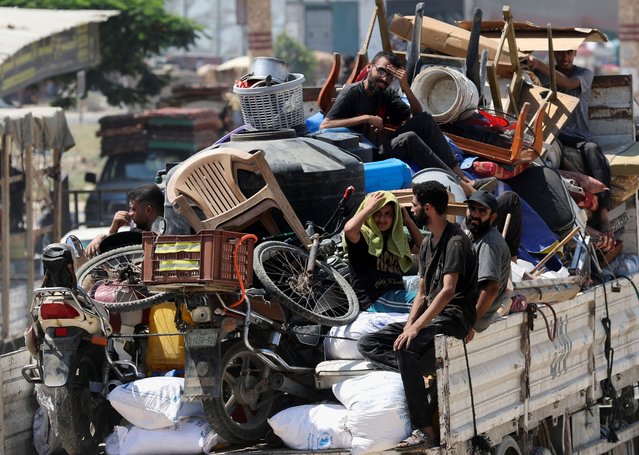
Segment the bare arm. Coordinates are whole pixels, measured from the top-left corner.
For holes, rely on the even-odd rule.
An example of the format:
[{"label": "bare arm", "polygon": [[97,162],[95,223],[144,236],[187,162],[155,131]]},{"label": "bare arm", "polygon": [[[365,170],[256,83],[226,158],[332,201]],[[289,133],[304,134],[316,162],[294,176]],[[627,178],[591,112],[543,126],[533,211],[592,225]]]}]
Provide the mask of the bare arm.
[{"label": "bare arm", "polygon": [[394,77],[398,79],[401,89],[407,98],[413,115],[420,114],[423,110],[421,103],[417,99],[412,91],[409,82],[408,84],[407,74],[406,70],[402,68],[396,68],[389,65],[387,69]]},{"label": "bare arm", "polygon": [[479,288],[479,296],[477,300],[476,306],[477,320],[479,320],[490,307],[498,296],[499,286],[499,282],[491,280],[487,280],[480,283]]},{"label": "bare arm", "polygon": [[405,330],[413,324],[417,318],[417,314],[421,313],[421,308],[425,303],[425,292],[424,294],[425,286],[425,281],[424,277],[420,277],[418,289],[414,300],[413,301],[407,322],[405,328]]},{"label": "bare arm", "polygon": [[326,116],[320,125],[320,129],[331,128],[344,127],[348,127],[346,128],[362,125],[371,125],[377,128],[383,128],[383,121],[381,117],[365,114],[367,115],[361,115],[356,117],[339,119],[331,119]]},{"label": "bare arm", "polygon": [[[568,89],[575,89],[580,87],[581,83],[579,79],[575,77],[569,78],[559,71],[555,71],[556,77],[556,81],[559,88]],[[534,56],[530,55],[528,57],[528,67],[532,70],[536,70],[549,77],[550,75],[550,70],[549,66],[545,63],[537,59]]]},{"label": "bare arm", "polygon": [[402,207],[403,224],[406,226],[412,239],[413,243],[413,252],[418,253],[424,238],[423,234],[421,232],[410,216],[407,209],[404,207]]},{"label": "bare arm", "polygon": [[129,215],[127,211],[117,211],[114,216],[108,234],[100,234],[93,239],[85,249],[87,256],[91,257],[97,255],[100,243],[109,235],[117,233],[120,228],[129,224]]},{"label": "bare arm", "polygon": [[355,243],[359,242],[361,235],[361,228],[368,217],[374,213],[379,208],[381,203],[384,199],[384,194],[380,192],[376,192],[370,195],[367,203],[364,208],[355,214],[352,218],[348,220],[344,227],[344,235],[350,242]]},{"label": "bare arm", "polygon": [[441,290],[430,304],[424,313],[415,321],[410,325],[406,325],[402,334],[400,334],[394,343],[393,348],[396,350],[402,349],[405,345],[406,348],[410,347],[410,341],[416,337],[420,331],[428,325],[435,317],[439,315],[446,306],[453,299],[457,282],[459,275],[457,272],[445,273],[443,279],[443,286]]}]

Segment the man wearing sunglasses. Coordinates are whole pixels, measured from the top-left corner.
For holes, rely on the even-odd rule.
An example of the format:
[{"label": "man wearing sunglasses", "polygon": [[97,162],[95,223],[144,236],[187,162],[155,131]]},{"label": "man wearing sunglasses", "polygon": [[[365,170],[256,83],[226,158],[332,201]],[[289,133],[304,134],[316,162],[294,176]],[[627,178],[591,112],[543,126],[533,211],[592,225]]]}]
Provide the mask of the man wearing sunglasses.
[{"label": "man wearing sunglasses", "polygon": [[[468,197],[474,190],[470,182],[465,178],[455,157],[445,137],[431,115],[423,111],[421,105],[413,93],[408,82],[407,75],[400,59],[396,55],[383,51],[376,54],[367,67],[367,76],[361,81],[344,87],[338,96],[320,127],[324,128],[347,127],[363,135],[376,146],[374,156],[375,161],[391,158],[397,158],[420,169],[434,167],[453,171],[459,178],[459,182]],[[396,78],[399,82],[399,86],[410,104],[405,103],[396,91],[389,86]]]}]

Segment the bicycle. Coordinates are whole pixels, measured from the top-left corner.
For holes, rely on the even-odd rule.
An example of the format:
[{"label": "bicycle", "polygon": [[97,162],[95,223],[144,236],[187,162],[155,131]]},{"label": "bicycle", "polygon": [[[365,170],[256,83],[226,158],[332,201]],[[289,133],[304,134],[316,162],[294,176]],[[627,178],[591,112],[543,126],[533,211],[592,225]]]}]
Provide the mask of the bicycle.
[{"label": "bicycle", "polygon": [[344,211],[346,202],[355,189],[350,185],[345,191],[334,212],[324,226],[317,226],[311,221],[307,222],[307,231],[312,243],[304,248],[283,241],[267,240],[257,245],[254,251],[253,267],[257,277],[272,298],[295,313],[313,322],[324,325],[344,325],[354,321],[359,311],[359,304],[355,293],[348,282],[336,268],[322,260],[335,254],[337,248],[332,238],[342,230],[345,220]]},{"label": "bicycle", "polygon": [[[144,257],[144,253],[141,244],[121,247],[113,249],[99,255],[83,264],[77,271],[78,286],[89,292],[92,298],[104,305],[112,312],[128,312],[148,308],[154,305],[171,299],[175,294],[168,292],[152,292],[141,280],[141,269]],[[118,232],[112,236],[119,236]]]}]

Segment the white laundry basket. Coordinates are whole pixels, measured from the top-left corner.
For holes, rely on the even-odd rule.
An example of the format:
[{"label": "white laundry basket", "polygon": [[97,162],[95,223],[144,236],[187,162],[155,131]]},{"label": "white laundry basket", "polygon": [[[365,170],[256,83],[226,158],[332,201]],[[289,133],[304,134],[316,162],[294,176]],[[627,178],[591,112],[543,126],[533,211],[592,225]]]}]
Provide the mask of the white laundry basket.
[{"label": "white laundry basket", "polygon": [[290,81],[270,86],[265,86],[244,88],[233,86],[233,92],[238,95],[244,122],[262,131],[292,128],[304,124],[304,111],[302,85],[305,79],[302,74],[292,73],[289,77]]}]

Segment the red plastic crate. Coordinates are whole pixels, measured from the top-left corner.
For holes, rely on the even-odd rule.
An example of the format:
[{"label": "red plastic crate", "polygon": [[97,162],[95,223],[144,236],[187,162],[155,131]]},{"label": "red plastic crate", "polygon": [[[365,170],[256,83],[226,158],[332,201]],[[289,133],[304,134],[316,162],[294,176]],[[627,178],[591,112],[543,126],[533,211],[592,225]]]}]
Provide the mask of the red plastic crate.
[{"label": "red plastic crate", "polygon": [[[162,284],[200,284],[212,286],[239,287],[239,283],[233,265],[233,254],[236,244],[245,233],[220,230],[204,230],[195,235],[163,235],[157,236],[151,232],[143,232],[143,238],[144,260],[142,270],[142,281],[147,285]],[[253,277],[253,255],[254,239],[248,238],[240,245],[237,256],[237,262],[242,279],[245,285],[251,285]]]}]

